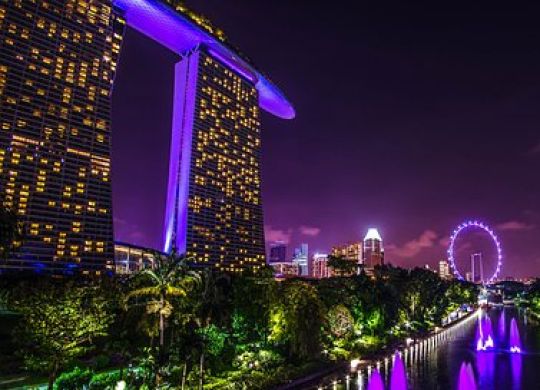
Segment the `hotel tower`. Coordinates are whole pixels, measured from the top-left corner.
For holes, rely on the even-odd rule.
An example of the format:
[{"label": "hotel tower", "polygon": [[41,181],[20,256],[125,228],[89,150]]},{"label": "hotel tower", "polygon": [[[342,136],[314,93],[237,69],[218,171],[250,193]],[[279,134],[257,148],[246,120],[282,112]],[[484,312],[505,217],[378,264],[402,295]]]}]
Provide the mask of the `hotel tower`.
[{"label": "hotel tower", "polygon": [[277,88],[227,42],[222,32],[204,18],[188,10],[179,1],[141,0],[9,0],[0,3],[0,201],[19,215],[25,226],[23,245],[0,267],[60,272],[80,270],[85,273],[98,273],[114,269],[111,182],[111,97],[125,26],[129,26],[178,54],[179,60],[174,69],[175,78],[166,210],[163,230],[164,250],[184,253],[199,263],[214,266],[226,271],[240,271],[246,268],[256,268],[264,263],[264,243],[260,167],[260,108],[286,120],[294,117],[294,109]]}]

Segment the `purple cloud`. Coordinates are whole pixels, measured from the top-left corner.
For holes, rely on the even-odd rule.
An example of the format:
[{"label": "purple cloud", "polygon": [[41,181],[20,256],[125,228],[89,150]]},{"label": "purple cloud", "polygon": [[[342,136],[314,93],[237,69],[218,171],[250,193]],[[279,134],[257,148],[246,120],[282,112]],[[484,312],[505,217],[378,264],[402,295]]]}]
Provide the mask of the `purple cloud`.
[{"label": "purple cloud", "polygon": [[292,235],[292,229],[275,229],[271,226],[269,225],[265,225],[265,233],[266,241],[269,242],[281,241],[287,244],[289,243]]},{"label": "purple cloud", "polygon": [[403,246],[389,245],[386,246],[387,251],[392,255],[397,257],[404,258],[410,258],[415,256],[425,249],[432,248],[438,243],[439,236],[435,231],[431,230],[425,230],[420,236],[410,241],[406,242]]},{"label": "purple cloud", "polygon": [[311,226],[305,226],[303,225],[299,228],[300,234],[307,236],[315,237],[319,235],[321,231],[321,229],[317,227]]},{"label": "purple cloud", "polygon": [[497,229],[501,231],[521,231],[532,230],[536,226],[519,221],[508,221],[497,225],[496,228]]}]

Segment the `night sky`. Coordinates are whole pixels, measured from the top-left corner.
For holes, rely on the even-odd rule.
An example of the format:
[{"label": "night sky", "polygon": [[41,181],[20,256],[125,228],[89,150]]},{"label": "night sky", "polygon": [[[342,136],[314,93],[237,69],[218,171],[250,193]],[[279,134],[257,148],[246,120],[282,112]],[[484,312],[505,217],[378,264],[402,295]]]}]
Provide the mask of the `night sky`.
[{"label": "night sky", "polygon": [[[460,6],[432,9],[401,2],[376,8],[351,2],[220,0],[193,0],[186,3],[206,15],[281,88],[294,104],[298,117],[290,122],[263,114],[263,199],[267,241],[281,239],[293,245],[307,241],[311,251],[326,251],[335,243],[362,239],[368,227],[378,227],[384,239],[387,261],[404,266],[434,264],[445,255],[448,234],[463,220],[479,218],[494,227],[501,239],[506,259],[502,275],[526,276],[540,275],[540,28],[537,10],[520,8],[507,1],[507,8]],[[172,101],[173,65],[177,56],[130,29],[126,35],[113,98],[113,174],[116,239],[160,248],[164,208]]]}]

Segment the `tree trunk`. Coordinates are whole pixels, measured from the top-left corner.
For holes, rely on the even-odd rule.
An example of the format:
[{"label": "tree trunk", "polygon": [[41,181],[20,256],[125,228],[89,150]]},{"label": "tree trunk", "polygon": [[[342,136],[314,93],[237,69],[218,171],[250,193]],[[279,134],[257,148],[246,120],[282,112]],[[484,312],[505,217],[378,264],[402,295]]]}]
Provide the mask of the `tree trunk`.
[{"label": "tree trunk", "polygon": [[[200,369],[199,376],[199,390],[203,390],[204,378],[204,353],[205,352],[201,352],[200,360],[200,364],[199,371]],[[204,345],[203,347],[203,351],[204,351]]]},{"label": "tree trunk", "polygon": [[160,331],[160,348],[163,348],[164,342],[164,317],[162,312],[164,303],[164,300],[162,296],[161,298],[160,307],[161,305],[160,312],[160,325],[159,323]]},{"label": "tree trunk", "polygon": [[186,379],[187,373],[187,360],[184,364],[182,373],[181,386],[181,390],[184,390],[185,386]]},{"label": "tree trunk", "polygon": [[56,378],[58,370],[58,364],[59,363],[55,362],[53,367],[54,367],[52,371],[49,375],[48,386],[48,390],[52,390],[53,388],[54,382]]}]

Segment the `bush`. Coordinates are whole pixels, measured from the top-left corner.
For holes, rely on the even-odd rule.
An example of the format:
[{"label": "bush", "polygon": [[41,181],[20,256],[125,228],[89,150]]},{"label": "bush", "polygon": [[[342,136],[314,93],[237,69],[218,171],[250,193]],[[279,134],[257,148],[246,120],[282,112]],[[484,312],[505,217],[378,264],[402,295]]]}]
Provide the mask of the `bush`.
[{"label": "bush", "polygon": [[71,371],[62,373],[56,380],[54,383],[54,390],[79,390],[89,383],[92,377],[92,372],[88,369],[83,369],[76,367]]},{"label": "bush", "polygon": [[94,360],[93,365],[95,370],[102,370],[108,367],[110,362],[110,358],[106,355],[98,355]]},{"label": "bush", "polygon": [[91,390],[105,390],[114,389],[116,384],[120,379],[120,374],[117,370],[113,372],[106,372],[93,375],[90,381],[89,386]]}]

